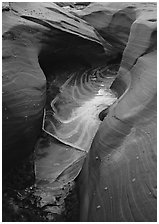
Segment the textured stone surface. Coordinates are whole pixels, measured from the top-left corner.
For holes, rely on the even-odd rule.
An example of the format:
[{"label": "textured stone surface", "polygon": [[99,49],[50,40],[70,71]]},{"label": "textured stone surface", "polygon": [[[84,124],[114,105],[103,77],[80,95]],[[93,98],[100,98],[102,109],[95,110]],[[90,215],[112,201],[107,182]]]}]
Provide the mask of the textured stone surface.
[{"label": "textured stone surface", "polygon": [[[134,21],[140,17],[141,19],[144,17],[144,13],[145,15],[147,20],[150,16],[150,20],[156,18],[156,10],[154,9],[155,3],[132,3],[122,2],[112,3],[106,2],[108,3],[92,3],[83,10],[76,10],[75,14],[79,16],[84,19],[94,27],[96,28],[96,29],[103,38],[109,42],[116,51],[117,52],[122,52],[124,49],[127,43],[129,36],[130,32],[130,28]],[[142,32],[143,27],[140,31],[142,34]]]},{"label": "textured stone surface", "polygon": [[[4,162],[2,166],[6,169],[10,167],[20,160],[32,151],[38,136],[41,130],[43,111],[45,103],[46,93],[46,76],[50,67],[53,74],[53,65],[58,66],[56,59],[60,61],[57,62],[64,64],[61,59],[62,55],[66,54],[67,55],[75,50],[80,51],[74,47],[77,42],[82,42],[81,47],[85,45],[84,41],[93,43],[96,47],[100,46],[99,55],[102,50],[104,52],[100,39],[96,34],[93,27],[92,27],[84,21],[70,14],[55,4],[51,3],[11,3],[5,4],[4,2],[3,7],[3,158]],[[67,43],[71,42],[72,46]]]},{"label": "textured stone surface", "polygon": [[[42,145],[40,137],[36,149],[35,144],[41,132],[44,107],[49,107],[50,99],[52,100],[57,94],[60,88],[66,81],[71,72],[86,68],[110,60],[105,53],[100,39],[102,39],[96,32],[93,27],[52,3],[8,3],[3,5],[3,168],[9,172],[4,174],[4,181],[3,185],[4,189],[3,196],[4,202],[3,221],[53,221],[60,215],[59,220],[72,219],[77,219],[77,217],[70,217],[77,209],[78,205],[76,191],[71,196],[70,191],[74,191],[74,180],[81,170],[85,156],[85,152],[82,152],[74,148],[61,143],[50,136],[51,141],[45,140]],[[29,173],[25,173],[22,165],[26,156],[35,149],[35,164]],[[65,199],[68,195],[74,198],[73,205],[69,206],[66,212],[65,205],[70,201]],[[22,183],[23,181],[27,183],[27,189]],[[11,181],[9,174],[12,167]],[[30,166],[30,158],[26,165]],[[27,180],[31,175],[31,181]],[[21,162],[18,167],[17,162]],[[71,215],[66,214],[68,211]],[[18,184],[16,180],[20,180]]]},{"label": "textured stone surface", "polygon": [[156,19],[155,15],[156,9],[155,5],[151,8],[145,4],[145,9],[137,9],[137,15],[136,19],[130,28],[130,34],[123,55],[120,69],[117,77],[111,87],[117,90],[120,89],[119,81],[125,84],[123,86],[125,91],[110,109],[108,114],[100,126],[95,137],[86,162],[84,166],[80,177],[81,195],[81,221],[156,221],[157,211],[157,185],[156,164],[157,160],[156,151],[156,131],[156,105],[157,107],[156,96],[157,88],[156,83],[157,79],[156,50]]},{"label": "textured stone surface", "polygon": [[[12,167],[16,161],[20,160],[33,149],[42,125],[42,118],[45,101],[46,75],[48,83],[46,109],[48,109],[52,100],[58,95],[60,87],[69,79],[72,70],[77,71],[82,68],[95,68],[107,64],[109,60],[113,63],[120,62],[120,58],[115,58],[119,54],[123,53],[118,75],[111,87],[121,96],[109,109],[96,134],[79,180],[80,194],[80,208],[81,221],[156,221],[156,98],[156,43],[157,30],[156,25],[156,3],[92,3],[82,11],[74,10],[74,15],[52,3],[10,3],[3,5],[3,124],[3,145],[5,165]],[[40,142],[36,149],[36,183],[33,194],[39,198],[39,207],[53,214],[59,214],[63,211],[66,198],[73,180],[78,174],[82,166],[85,153],[70,146],[60,143],[51,137],[50,145],[44,145]],[[83,86],[82,75],[79,80],[81,89],[76,88],[76,93],[79,93],[79,97],[85,98],[86,90]],[[81,18],[85,19],[88,23],[75,16],[75,11]],[[86,107],[83,115],[86,117]],[[84,120],[81,115],[80,122]],[[66,186],[66,191],[62,188]]]},{"label": "textured stone surface", "polygon": [[99,38],[95,33],[93,27],[88,24],[84,21],[72,15],[60,7],[53,3],[41,3],[39,2],[38,4],[31,2],[23,2],[21,3],[11,3],[11,8],[21,16],[26,19],[42,25],[48,28],[56,28],[66,32],[75,34],[87,39],[91,39],[91,40],[99,43],[100,44]]},{"label": "textured stone surface", "polygon": [[34,145],[40,132],[42,121],[43,109],[45,102],[45,91],[46,79],[38,63],[38,53],[40,49],[39,41],[45,31],[45,28],[41,30],[41,28],[35,26],[16,15],[11,11],[3,11],[3,18],[3,74],[2,78],[3,84],[3,105],[2,109],[3,113],[3,165],[4,169],[7,169],[13,165],[15,161],[17,161],[24,157],[33,150]]}]

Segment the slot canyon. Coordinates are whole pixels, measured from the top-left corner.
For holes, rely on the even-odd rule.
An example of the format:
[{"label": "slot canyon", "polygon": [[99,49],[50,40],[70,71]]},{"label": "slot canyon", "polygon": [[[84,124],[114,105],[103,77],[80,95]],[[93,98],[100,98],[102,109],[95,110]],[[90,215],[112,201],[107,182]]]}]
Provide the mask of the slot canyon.
[{"label": "slot canyon", "polygon": [[25,221],[32,222],[39,221],[122,222],[157,222],[157,216],[157,57],[157,3],[153,2],[66,2],[14,2],[10,3],[4,2],[2,6],[2,124],[2,162],[3,184],[2,189],[3,221]]}]

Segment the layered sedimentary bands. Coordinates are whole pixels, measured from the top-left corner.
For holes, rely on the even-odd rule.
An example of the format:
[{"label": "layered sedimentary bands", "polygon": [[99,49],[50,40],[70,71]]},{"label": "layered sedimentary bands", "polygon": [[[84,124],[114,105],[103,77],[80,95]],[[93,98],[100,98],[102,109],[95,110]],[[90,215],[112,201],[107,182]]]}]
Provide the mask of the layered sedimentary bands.
[{"label": "layered sedimentary bands", "polygon": [[[3,6],[3,162],[3,167],[5,171],[35,149],[35,165],[36,187],[35,194],[41,197],[40,207],[48,208],[50,212],[60,214],[63,208],[64,200],[68,192],[61,189],[79,175],[78,181],[80,192],[80,221],[156,221],[156,200],[157,196],[156,169],[156,113],[156,64],[157,32],[156,3],[92,3],[80,11],[74,8],[68,11],[54,3],[10,3]],[[38,138],[42,130],[50,137],[44,145],[43,140]],[[55,195],[62,198],[55,207]]]},{"label": "layered sedimentary bands", "polygon": [[[148,5],[146,3],[130,4],[126,7],[120,3],[112,5],[107,4],[101,9],[92,4],[85,11],[84,18],[98,29],[110,35],[116,31],[115,39],[121,42],[122,38],[118,34],[124,33],[123,25],[127,27],[130,31],[123,54],[122,60],[117,79],[113,83],[112,88],[118,89],[119,80],[125,82],[125,92],[111,108],[107,116],[100,126],[94,139],[85,165],[81,175],[81,182],[85,181],[81,190],[81,195],[85,193],[81,202],[81,220],[94,221],[156,221],[156,199],[157,195],[156,176],[156,93],[156,14],[155,2]],[[122,23],[124,17],[130,18],[131,14],[135,16],[132,23]],[[110,18],[108,24],[104,25],[101,21],[108,17]],[[118,16],[118,25],[113,23]],[[98,24],[94,18],[94,14],[98,17]],[[107,30],[112,30],[111,34]],[[110,38],[110,42],[114,41]],[[95,14],[93,8],[95,8]]]},{"label": "layered sedimentary bands", "polygon": [[[63,52],[73,54],[72,61],[78,56],[74,55],[75,50],[72,52],[76,43],[82,42],[81,47],[84,45],[83,40],[91,40],[94,44],[98,44],[100,50],[95,52],[97,53],[101,51],[102,46],[99,39],[91,26],[84,21],[72,15],[67,13],[55,4],[51,3],[17,3],[4,4],[3,11],[3,140],[3,157],[5,169],[9,168],[13,164],[23,158],[33,150],[42,126],[43,111],[46,99],[46,76],[49,70],[54,74],[53,68],[59,63],[59,68],[62,68],[61,61],[65,60]],[[46,71],[45,76],[41,68],[41,67]],[[73,44],[69,48],[68,41]],[[59,57],[59,61],[54,60]],[[51,60],[51,66],[49,63]]]}]

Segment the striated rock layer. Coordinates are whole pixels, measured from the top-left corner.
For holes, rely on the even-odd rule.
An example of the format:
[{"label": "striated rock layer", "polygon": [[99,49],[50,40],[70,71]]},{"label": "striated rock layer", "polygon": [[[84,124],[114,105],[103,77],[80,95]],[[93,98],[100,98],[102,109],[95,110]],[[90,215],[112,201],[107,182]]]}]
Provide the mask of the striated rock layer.
[{"label": "striated rock layer", "polygon": [[[64,210],[65,200],[73,184],[73,180],[78,176],[87,153],[78,149],[88,150],[98,127],[101,122],[97,114],[117,98],[111,93],[106,94],[105,87],[106,81],[110,86],[115,77],[116,73],[105,79],[105,71],[95,71],[92,69],[111,61],[114,56],[109,45],[90,24],[62,9],[53,3],[25,3],[8,3],[3,5],[3,167],[5,171],[13,167],[35,149],[35,181],[34,188],[32,188],[34,196],[39,199],[35,206],[38,210],[54,214],[61,214]],[[45,129],[50,135],[50,141],[42,137],[37,139],[42,130],[42,118]],[[89,82],[90,77],[85,72],[83,77],[79,71],[91,69],[94,73],[91,78],[95,81]],[[77,114],[75,122],[68,122],[71,108]],[[72,139],[67,139],[69,130],[73,132]],[[56,122],[51,126],[47,127],[47,122],[50,124],[54,118]],[[105,95],[108,95],[109,102],[105,102]],[[44,107],[47,115],[43,120]],[[75,74],[69,83],[72,72]],[[74,110],[76,104],[78,110]],[[69,107],[71,103],[74,107]],[[50,112],[53,116],[49,117]],[[104,112],[101,117],[105,116]],[[60,125],[56,125],[59,121]],[[116,62],[119,63],[120,59]]]},{"label": "striated rock layer", "polygon": [[[156,13],[154,10],[156,3],[151,3],[137,2],[139,3],[131,2],[120,2],[112,3],[106,2],[108,3],[92,3],[84,9],[82,10],[76,10],[74,13],[85,20],[95,28],[104,39],[108,41],[108,42],[114,49],[116,53],[119,52],[123,52],[124,48],[125,48],[128,41],[129,36],[131,27],[135,20],[141,16],[146,18],[148,21],[148,17],[151,21],[152,20],[156,19]],[[141,34],[142,33],[142,29],[140,29]]]},{"label": "striated rock layer", "polygon": [[[156,23],[156,3],[93,3],[81,11],[76,11],[76,16],[69,13],[53,3],[10,3],[3,6],[3,140],[3,166],[7,169],[23,158],[32,151],[42,127],[43,109],[46,108],[45,131],[52,135],[46,145],[41,143],[41,139],[37,142],[35,164],[36,186],[35,195],[40,196],[39,207],[58,214],[62,211],[55,204],[56,200],[52,195],[59,197],[63,194],[63,186],[74,180],[80,172],[86,153],[81,151],[90,149],[79,180],[81,211],[81,221],[156,221],[156,41],[157,32]],[[114,104],[115,97],[111,94],[107,94],[111,99],[109,104],[114,103],[105,113],[102,118],[103,122],[98,119],[98,114],[108,106],[104,97],[106,80],[103,72],[92,70],[97,67],[112,63],[119,63],[121,54],[122,60],[117,77],[110,88],[118,93],[119,99]],[[51,85],[53,89],[45,104],[46,92],[46,79],[52,81]],[[88,73],[77,75],[79,69],[91,68],[93,75]],[[64,201],[68,192],[66,192],[58,203],[63,208]],[[71,76],[72,69],[77,74]],[[51,120],[55,122],[49,126]],[[71,144],[69,146],[62,143]]]},{"label": "striated rock layer", "polygon": [[[6,170],[27,155],[33,150],[35,143],[42,127],[43,111],[45,105],[46,93],[46,77],[50,71],[53,71],[53,67],[63,67],[59,64],[64,64],[65,59],[65,55],[62,62],[62,55],[75,52],[75,46],[78,42],[83,44],[83,48],[87,43],[93,43],[96,49],[100,48],[100,50],[96,52],[104,52],[100,39],[96,34],[93,27],[80,19],[68,13],[55,4],[51,3],[11,3],[3,5],[3,78],[3,136],[3,166]],[[71,42],[72,46],[67,43]],[[58,64],[56,59],[59,59]]]},{"label": "striated rock layer", "polygon": [[3,83],[3,99],[2,101],[3,105],[2,109],[3,113],[3,166],[4,170],[8,170],[16,162],[27,155],[31,152],[39,134],[42,122],[43,110],[45,103],[45,99],[46,79],[38,63],[38,54],[40,50],[39,40],[45,31],[45,28],[41,29],[41,27],[36,26],[20,17],[12,11],[3,11],[3,18],[3,74],[2,79]]},{"label": "striated rock layer", "polygon": [[[157,175],[156,162],[157,164],[156,147],[157,132],[156,127],[157,94],[156,77],[157,70],[156,60],[157,56],[156,47],[156,35],[157,31],[156,14],[156,4],[138,3],[134,4],[128,3],[130,9],[133,9],[132,4],[135,8],[135,17],[133,23],[128,27],[130,31],[125,49],[124,50],[121,65],[116,79],[112,85],[112,89],[119,90],[121,96],[110,109],[108,114],[100,126],[94,139],[84,167],[80,176],[81,210],[81,221],[156,221],[157,217]],[[100,3],[105,10],[97,8],[99,18],[98,22],[104,18],[107,18],[116,11],[120,11],[123,5],[119,3],[117,4],[111,3],[111,8],[106,9],[109,4]],[[92,11],[90,20],[92,25],[97,19],[92,20],[94,15]],[[118,20],[120,28],[123,24]],[[114,23],[114,32],[116,31],[116,27]],[[115,38],[120,38],[117,34]],[[119,86],[120,82],[123,85]]]}]

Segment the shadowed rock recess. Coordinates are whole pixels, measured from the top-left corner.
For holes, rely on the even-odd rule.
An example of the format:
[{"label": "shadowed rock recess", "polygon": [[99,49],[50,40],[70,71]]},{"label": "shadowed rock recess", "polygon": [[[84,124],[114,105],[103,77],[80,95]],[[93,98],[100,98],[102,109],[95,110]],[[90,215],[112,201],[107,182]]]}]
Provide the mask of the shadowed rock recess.
[{"label": "shadowed rock recess", "polygon": [[16,3],[3,3],[3,28],[3,74],[2,78],[3,84],[2,100],[3,132],[3,221],[101,221],[105,222],[136,221],[157,221],[157,161],[156,150],[157,84],[157,26],[156,3],[88,3],[84,4],[68,3],[43,3],[20,2]]}]

